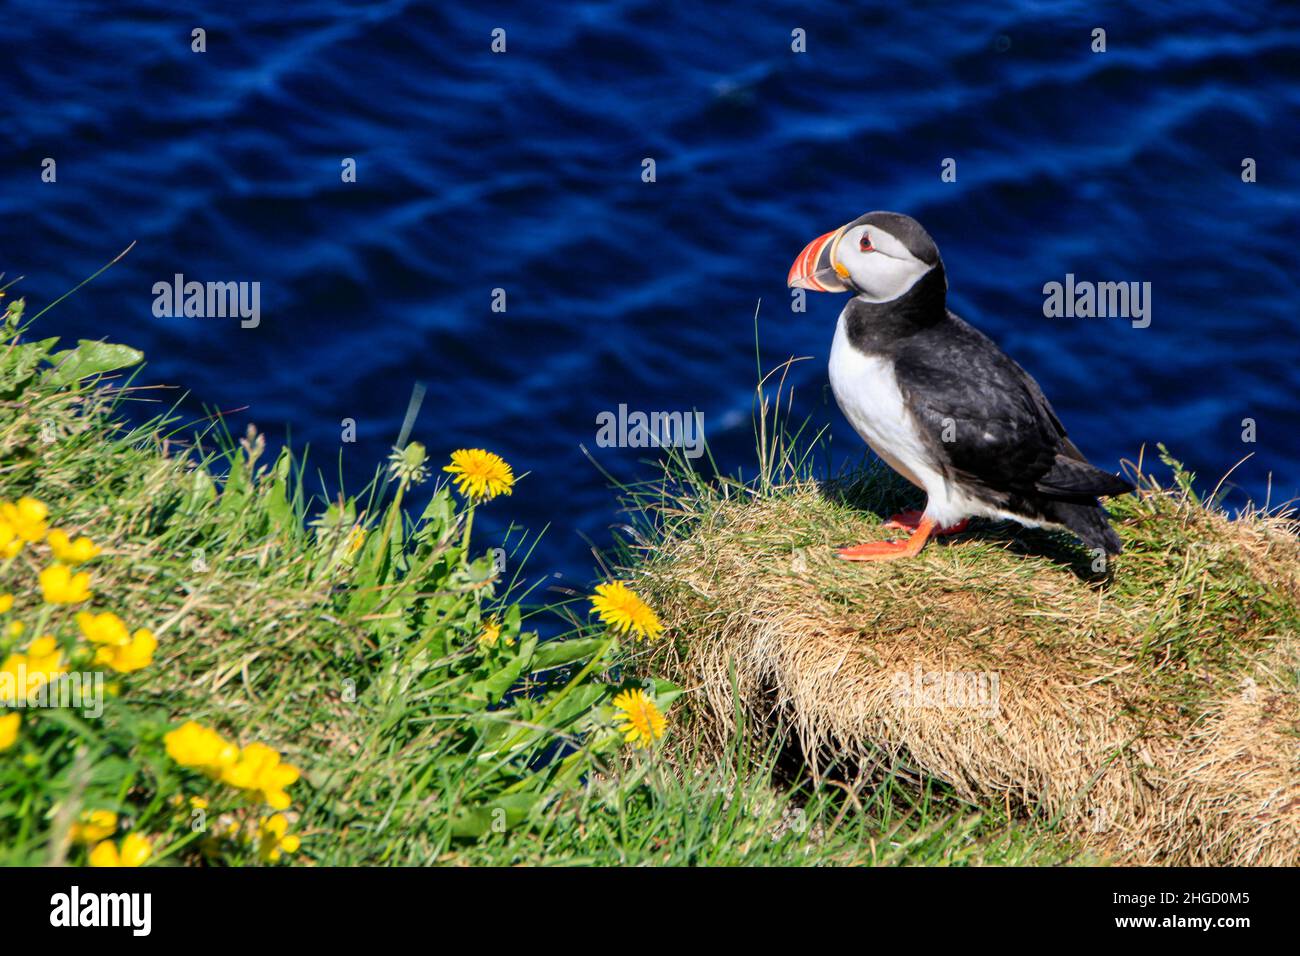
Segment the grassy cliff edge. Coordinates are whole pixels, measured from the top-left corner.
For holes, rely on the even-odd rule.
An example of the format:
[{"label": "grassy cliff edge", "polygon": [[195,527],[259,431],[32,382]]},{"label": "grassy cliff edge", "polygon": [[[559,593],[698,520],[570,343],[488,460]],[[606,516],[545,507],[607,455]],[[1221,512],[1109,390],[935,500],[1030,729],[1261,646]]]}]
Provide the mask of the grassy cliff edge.
[{"label": "grassy cliff edge", "polygon": [[[637,559],[673,642],[663,645],[647,666],[694,690],[700,701],[689,729],[703,753],[726,745],[738,711],[756,728],[786,727],[815,773],[848,774],[858,788],[889,775],[939,782],[976,806],[1004,806],[1009,816],[1037,819],[1107,860],[1148,864],[1300,864],[1300,542],[1290,516],[1250,511],[1234,519],[1193,492],[1193,478],[1161,450],[1172,477],[1167,487],[1132,464],[1140,492],[1107,502],[1125,550],[1107,566],[1066,536],[1002,523],[975,523],[967,533],[930,546],[914,561],[862,565],[837,560],[834,547],[885,536],[881,517],[916,504],[915,492],[882,468],[830,482],[812,480],[800,467],[749,485],[705,484],[688,479],[661,497]],[[777,439],[770,460],[790,463]]]},{"label": "grassy cliff edge", "polygon": [[[1076,861],[1294,862],[1297,843],[1297,543],[1286,518],[1254,514],[1234,520],[1194,498],[1188,475],[1113,505],[1127,552],[1102,574],[1067,540],[990,526],[926,551],[916,563],[873,567],[836,563],[829,548],[876,533],[876,517],[908,496],[887,472],[818,483],[784,457],[792,443],[761,440],[761,480],[660,482],[632,503],[646,520],[623,571],[667,626],[661,638],[641,643],[592,621],[585,595],[542,608],[525,604],[526,586],[500,579],[489,556],[471,543],[473,509],[509,505],[462,499],[413,445],[396,457],[394,479],[326,502],[307,493],[305,465],[288,450],[270,460],[256,431],[233,440],[214,421],[199,437],[169,412],[142,426],[122,425],[121,402],[154,396],[122,379],[144,357],[125,346],[33,338],[20,300],[7,305],[0,348],[0,519],[13,534],[0,542],[0,672],[95,673],[105,679],[101,713],[73,707],[0,708],[0,864],[934,864],[1052,864]],[[615,698],[641,690],[668,716],[668,735],[654,748],[627,747]],[[925,705],[928,674],[976,674],[978,708]],[[568,622],[559,638],[538,641],[537,615]],[[919,696],[900,706],[901,673]]]}]

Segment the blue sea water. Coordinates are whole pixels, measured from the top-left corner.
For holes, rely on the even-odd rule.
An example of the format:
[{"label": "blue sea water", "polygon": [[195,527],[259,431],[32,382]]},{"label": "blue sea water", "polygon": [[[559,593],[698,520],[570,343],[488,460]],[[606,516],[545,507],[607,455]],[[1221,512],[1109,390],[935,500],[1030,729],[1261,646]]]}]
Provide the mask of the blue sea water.
[{"label": "blue sea water", "polygon": [[[763,366],[809,355],[791,371],[795,416],[831,426],[835,462],[859,460],[862,447],[829,399],[825,363],[842,297],[809,295],[807,313],[792,312],[786,270],[807,241],[873,208],[915,215],[939,242],[950,279],[950,304],[1035,374],[1081,449],[1107,470],[1162,440],[1210,486],[1241,459],[1233,500],[1281,501],[1300,493],[1300,253],[1300,12],[1294,4],[1013,2],[996,4],[384,3],[207,4],[7,2],[0,75],[0,265],[35,312],[134,242],[128,257],[41,320],[41,334],[119,340],[147,351],[143,382],[174,385],[189,416],[221,408],[236,432],[248,422],[311,447],[315,464],[359,487],[395,440],[414,382],[429,388],[413,434],[438,459],[459,446],[495,449],[528,477],[483,514],[491,536],[513,521],[546,533],[531,568],[583,581],[618,515],[605,479],[578,447],[622,480],[650,474],[646,450],[596,447],[596,417],[605,410],[702,411],[709,444],[723,469],[753,465],[754,309]],[[154,316],[152,285],[180,273],[190,280],[260,282],[262,322]],[[1043,316],[1043,285],[1076,279],[1151,283],[1151,323]],[[41,182],[44,158],[57,160],[57,183]],[[341,182],[341,161],[356,159],[356,183]],[[341,442],[343,419],[357,421],[357,442]],[[206,30],[206,53],[191,51],[191,30]],[[1244,158],[1256,160],[1257,182],[1242,182]],[[956,182],[940,180],[944,159],[956,159]],[[490,50],[495,28],[505,29],[506,53]],[[1094,28],[1106,30],[1106,52],[1092,52]],[[642,182],[644,158],[656,160],[656,182]],[[506,312],[491,311],[496,288],[506,290]],[[804,30],[807,52],[792,51],[793,30]],[[1243,442],[1243,420],[1253,420],[1256,442]]]}]

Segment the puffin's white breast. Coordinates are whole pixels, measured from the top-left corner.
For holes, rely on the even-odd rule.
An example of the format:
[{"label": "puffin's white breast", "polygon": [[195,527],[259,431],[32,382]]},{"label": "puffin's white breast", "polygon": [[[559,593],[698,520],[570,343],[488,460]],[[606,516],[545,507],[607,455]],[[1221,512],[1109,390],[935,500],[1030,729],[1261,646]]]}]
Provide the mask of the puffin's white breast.
[{"label": "puffin's white breast", "polygon": [[885,357],[866,354],[853,347],[848,338],[845,313],[841,313],[830,353],[829,376],[833,393],[841,410],[857,432],[879,457],[911,482],[933,494],[936,487],[942,487],[942,479],[930,463],[929,456],[896,381],[892,360]]},{"label": "puffin's white breast", "polygon": [[842,412],[859,435],[884,462],[927,494],[925,513],[943,527],[971,516],[1009,518],[1033,527],[1037,522],[1007,512],[970,494],[958,484],[948,482],[937,469],[933,457],[923,442],[916,423],[905,402],[897,382],[892,359],[866,354],[853,347],[849,341],[846,324],[847,309],[840,315],[830,355],[829,375],[833,393]]}]

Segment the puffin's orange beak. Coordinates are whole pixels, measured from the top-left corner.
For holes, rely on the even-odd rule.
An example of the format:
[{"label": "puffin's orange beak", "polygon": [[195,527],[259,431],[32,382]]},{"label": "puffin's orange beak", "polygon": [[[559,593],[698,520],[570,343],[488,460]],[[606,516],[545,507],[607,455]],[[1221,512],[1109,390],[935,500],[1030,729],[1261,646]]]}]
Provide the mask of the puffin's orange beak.
[{"label": "puffin's orange beak", "polygon": [[841,227],[816,238],[806,246],[791,266],[787,282],[788,286],[822,292],[844,292],[849,290],[842,280],[843,275],[834,257],[835,248],[846,227]]}]

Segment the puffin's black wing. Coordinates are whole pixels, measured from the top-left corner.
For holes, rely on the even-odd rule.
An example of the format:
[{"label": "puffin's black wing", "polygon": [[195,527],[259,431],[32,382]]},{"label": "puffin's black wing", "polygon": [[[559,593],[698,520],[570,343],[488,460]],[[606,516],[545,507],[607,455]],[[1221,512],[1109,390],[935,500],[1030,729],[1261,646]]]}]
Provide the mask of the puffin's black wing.
[{"label": "puffin's black wing", "polygon": [[[950,312],[945,320],[908,338],[894,359],[897,383],[931,451],[953,479],[1007,511],[1035,519],[1047,519],[1068,525],[1089,543],[1117,544],[1095,499],[1134,490],[1128,482],[1092,466],[1067,437],[1063,427],[1035,380],[986,336]],[[1097,532],[1095,519],[1056,505],[1095,509],[1108,535]]]}]

